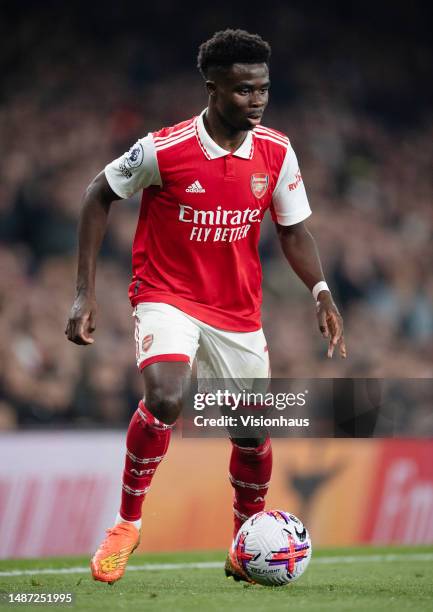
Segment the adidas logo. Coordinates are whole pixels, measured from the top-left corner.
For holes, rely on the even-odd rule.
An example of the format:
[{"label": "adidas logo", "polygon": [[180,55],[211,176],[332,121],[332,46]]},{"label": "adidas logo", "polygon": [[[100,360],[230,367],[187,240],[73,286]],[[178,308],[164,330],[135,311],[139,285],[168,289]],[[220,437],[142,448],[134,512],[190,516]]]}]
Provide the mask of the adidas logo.
[{"label": "adidas logo", "polygon": [[187,187],[185,191],[188,193],[205,193],[205,189],[203,188],[198,180],[197,180],[193,183],[188,187]]}]

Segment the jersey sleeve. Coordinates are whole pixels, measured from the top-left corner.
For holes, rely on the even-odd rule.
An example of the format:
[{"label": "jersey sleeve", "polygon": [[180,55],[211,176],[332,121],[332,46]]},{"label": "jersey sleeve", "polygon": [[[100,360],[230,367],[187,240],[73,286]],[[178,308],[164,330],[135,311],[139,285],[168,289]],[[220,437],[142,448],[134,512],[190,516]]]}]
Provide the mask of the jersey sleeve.
[{"label": "jersey sleeve", "polygon": [[272,197],[273,218],[278,224],[286,226],[292,225],[302,221],[311,215],[311,211],[299,167],[296,155],[290,144],[289,144]]},{"label": "jersey sleeve", "polygon": [[108,182],[112,190],[121,198],[128,198],[140,190],[153,185],[162,185],[154,142],[152,135],[150,132],[147,136],[139,140],[124,154],[107,165],[104,170]]}]

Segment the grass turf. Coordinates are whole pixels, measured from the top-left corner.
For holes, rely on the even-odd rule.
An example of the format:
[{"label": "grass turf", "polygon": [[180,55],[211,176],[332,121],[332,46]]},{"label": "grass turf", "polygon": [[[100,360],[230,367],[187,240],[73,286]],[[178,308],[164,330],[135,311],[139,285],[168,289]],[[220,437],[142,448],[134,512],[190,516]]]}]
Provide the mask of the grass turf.
[{"label": "grass turf", "polygon": [[[304,575],[295,583],[287,587],[271,588],[236,583],[223,575],[222,564],[226,554],[215,552],[179,553],[152,555],[133,555],[129,564],[135,566],[149,563],[189,563],[199,561],[221,561],[221,569],[178,569],[127,571],[123,579],[112,586],[92,581],[89,573],[63,574],[38,574],[38,569],[81,567],[88,567],[88,557],[0,561],[0,592],[74,592],[76,602],[71,606],[64,606],[76,611],[108,610],[183,611],[187,612],[202,611],[210,612],[223,610],[264,612],[305,610],[310,612],[369,611],[388,609],[403,611],[415,609],[419,612],[433,609],[433,547],[395,548],[369,548],[314,550],[312,562]],[[395,555],[399,558],[380,561],[365,560],[369,555]],[[2,576],[1,571],[26,570],[33,573],[19,576]],[[32,610],[54,606],[14,604],[14,608]],[[406,557],[417,553],[429,553],[431,559],[415,560]],[[2,603],[0,608],[5,609],[11,605]]]}]

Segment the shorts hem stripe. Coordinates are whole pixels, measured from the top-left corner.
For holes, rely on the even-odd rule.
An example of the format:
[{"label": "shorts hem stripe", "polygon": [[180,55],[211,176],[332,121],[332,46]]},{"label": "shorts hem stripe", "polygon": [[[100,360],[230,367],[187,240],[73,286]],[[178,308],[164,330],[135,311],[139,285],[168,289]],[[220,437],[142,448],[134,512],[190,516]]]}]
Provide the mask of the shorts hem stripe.
[{"label": "shorts hem stripe", "polygon": [[156,355],[148,358],[140,362],[138,367],[140,371],[145,368],[145,367],[154,363],[163,362],[185,362],[189,363],[189,356],[184,354],[163,354],[159,355]]}]

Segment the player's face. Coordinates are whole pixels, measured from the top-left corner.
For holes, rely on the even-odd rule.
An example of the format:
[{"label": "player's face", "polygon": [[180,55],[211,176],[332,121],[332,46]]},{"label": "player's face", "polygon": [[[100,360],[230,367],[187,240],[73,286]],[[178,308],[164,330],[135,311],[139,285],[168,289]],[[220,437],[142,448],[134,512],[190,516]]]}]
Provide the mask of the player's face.
[{"label": "player's face", "polygon": [[214,106],[220,117],[228,126],[235,130],[250,130],[260,123],[263,114],[268,102],[270,84],[268,67],[265,63],[255,64],[240,64],[234,64],[227,70],[216,74],[214,80],[208,83],[209,93],[213,96]]}]

